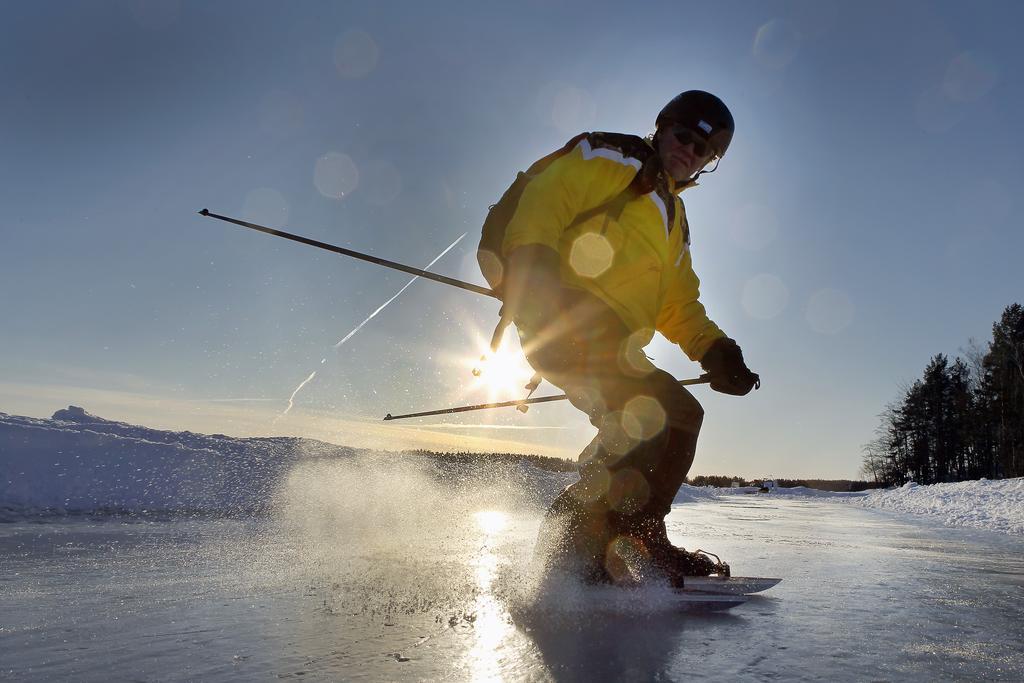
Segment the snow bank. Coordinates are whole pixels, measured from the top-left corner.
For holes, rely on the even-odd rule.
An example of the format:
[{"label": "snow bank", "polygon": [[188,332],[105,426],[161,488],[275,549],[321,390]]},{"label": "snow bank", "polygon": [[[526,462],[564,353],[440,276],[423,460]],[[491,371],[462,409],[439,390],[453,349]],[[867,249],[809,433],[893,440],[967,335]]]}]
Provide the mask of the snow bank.
[{"label": "snow bank", "polygon": [[991,481],[984,479],[976,481],[922,485],[910,482],[897,489],[868,491],[850,498],[850,502],[866,507],[927,516],[936,519],[949,526],[971,527],[1024,535],[1024,478]]},{"label": "snow bank", "polygon": [[9,517],[45,513],[125,512],[252,513],[263,511],[271,502],[273,489],[297,458],[351,454],[352,450],[313,441],[291,438],[264,438],[238,439],[225,436],[156,430],[95,417],[77,406],[57,411],[51,420],[0,414],[0,515]]},{"label": "snow bank", "polygon": [[700,501],[712,500],[718,497],[721,493],[730,491],[730,489],[723,489],[712,487],[695,487],[684,483],[677,493],[673,501],[674,504],[679,504]]},{"label": "snow bank", "polygon": [[[542,510],[576,476],[570,473],[543,471],[525,460],[513,463],[488,462],[486,458],[464,462],[454,459],[374,453],[296,437],[244,438],[159,430],[103,419],[74,406],[56,412],[50,420],[0,413],[0,521],[43,515],[108,513],[153,515],[165,513],[249,515],[267,512],[280,501],[276,497],[299,464],[325,464],[322,476],[337,477],[371,465],[382,478],[391,477],[390,493],[396,492],[398,482],[408,469],[398,462],[413,459],[426,474],[422,488],[442,488],[455,495],[467,495],[468,490],[484,491],[516,505],[532,505]],[[354,491],[351,495],[387,495],[384,491]]]},{"label": "snow bank", "polygon": [[[1024,478],[993,481],[984,480],[922,485],[911,482],[899,488],[854,492],[835,492],[812,489],[806,487],[776,488],[769,495],[773,497],[812,497],[834,502],[848,503],[864,507],[908,514],[926,516],[948,526],[978,528],[1007,533],[1024,535]],[[723,496],[757,492],[756,487],[710,489]]]}]

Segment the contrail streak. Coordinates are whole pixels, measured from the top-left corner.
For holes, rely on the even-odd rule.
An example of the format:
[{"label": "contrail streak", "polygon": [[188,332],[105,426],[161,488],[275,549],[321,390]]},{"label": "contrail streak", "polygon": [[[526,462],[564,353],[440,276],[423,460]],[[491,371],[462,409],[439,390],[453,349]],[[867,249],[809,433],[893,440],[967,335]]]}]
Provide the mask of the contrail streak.
[{"label": "contrail streak", "polygon": [[313,371],[308,377],[295,388],[288,400],[288,404],[282,415],[286,414],[290,411],[294,404],[294,400],[299,391],[315,377],[317,371]]},{"label": "contrail streak", "polygon": [[[350,339],[371,320],[405,291],[420,277],[416,275],[395,294],[375,310],[365,319],[333,346],[334,349],[338,349]],[[281,416],[288,414],[294,404],[295,398],[299,391],[315,377],[316,370],[301,383],[293,391],[286,407]],[[464,233],[453,242],[422,269],[426,270],[435,264],[450,251],[468,234]],[[321,366],[327,362],[326,357],[320,361]]]}]

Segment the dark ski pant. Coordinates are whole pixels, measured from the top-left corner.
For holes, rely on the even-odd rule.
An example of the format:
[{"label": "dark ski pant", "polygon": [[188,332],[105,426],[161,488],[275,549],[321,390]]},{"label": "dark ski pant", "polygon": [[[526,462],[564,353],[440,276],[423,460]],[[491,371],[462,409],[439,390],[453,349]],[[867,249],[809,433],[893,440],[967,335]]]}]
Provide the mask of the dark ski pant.
[{"label": "dark ski pant", "polygon": [[523,340],[528,360],[544,378],[564,391],[572,404],[587,414],[599,432],[579,457],[580,480],[563,491],[550,508],[546,525],[556,520],[568,527],[557,533],[568,536],[576,554],[591,555],[598,562],[615,539],[626,534],[648,544],[667,543],[663,520],[693,461],[704,411],[696,399],[669,374],[653,366],[615,313],[593,296],[576,290],[563,291],[564,330],[547,340],[544,331]]}]

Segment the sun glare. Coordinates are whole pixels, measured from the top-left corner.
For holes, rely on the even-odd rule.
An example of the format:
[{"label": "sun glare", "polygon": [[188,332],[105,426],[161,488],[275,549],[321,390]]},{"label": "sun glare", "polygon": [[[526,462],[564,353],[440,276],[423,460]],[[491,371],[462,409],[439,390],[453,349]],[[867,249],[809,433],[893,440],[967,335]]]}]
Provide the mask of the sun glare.
[{"label": "sun glare", "polygon": [[487,388],[492,400],[500,397],[507,398],[520,398],[523,394],[525,385],[530,381],[533,373],[520,352],[516,350],[515,352],[500,349],[496,352],[486,354],[474,364],[476,379],[479,385]]},{"label": "sun glare", "polygon": [[465,326],[469,328],[471,341],[457,353],[442,353],[443,362],[454,369],[467,380],[461,387],[457,400],[463,399],[476,402],[490,402],[523,399],[527,393],[525,387],[532,379],[534,372],[525,359],[514,329],[507,329],[498,350],[493,352],[490,348],[491,331],[478,328],[475,321],[465,321]]}]

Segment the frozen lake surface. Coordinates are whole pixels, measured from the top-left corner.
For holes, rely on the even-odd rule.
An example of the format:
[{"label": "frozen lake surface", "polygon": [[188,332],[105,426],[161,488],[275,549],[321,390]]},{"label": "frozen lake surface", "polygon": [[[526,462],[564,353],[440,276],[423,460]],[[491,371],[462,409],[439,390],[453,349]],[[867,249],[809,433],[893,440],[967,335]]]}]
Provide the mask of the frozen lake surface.
[{"label": "frozen lake surface", "polygon": [[0,676],[22,681],[295,679],[306,680],[681,680],[696,675],[714,680],[933,681],[937,680],[1024,680],[1024,538],[991,532],[946,528],[911,518],[815,500],[748,495],[675,506],[669,522],[675,542],[710,549],[729,561],[737,575],[781,576],[784,583],[728,613],[688,614],[666,607],[657,588],[619,599],[604,589],[571,587],[539,597],[531,591],[527,563],[540,515],[499,509],[449,514],[380,515],[352,521],[341,508],[315,513],[300,501],[262,519],[132,521],[60,518],[41,523],[0,524]]}]

